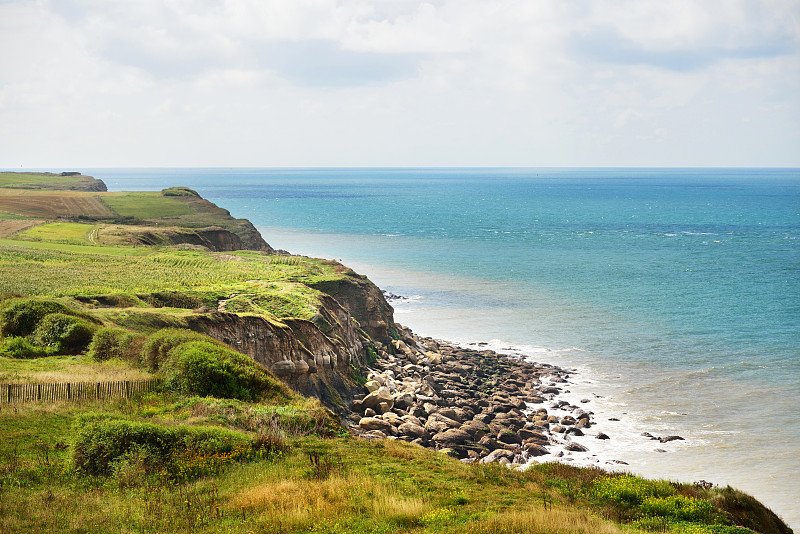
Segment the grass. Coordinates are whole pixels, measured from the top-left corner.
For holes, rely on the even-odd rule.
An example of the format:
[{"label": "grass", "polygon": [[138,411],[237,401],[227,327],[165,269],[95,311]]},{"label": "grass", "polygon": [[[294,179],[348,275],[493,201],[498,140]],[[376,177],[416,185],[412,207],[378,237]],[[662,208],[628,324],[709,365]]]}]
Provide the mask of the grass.
[{"label": "grass", "polygon": [[44,241],[53,243],[76,244],[81,245],[92,244],[93,239],[96,241],[97,226],[93,225],[78,223],[64,223],[51,223],[37,226],[22,232],[16,236],[19,239],[29,239],[37,241]]},{"label": "grass", "polygon": [[102,195],[102,201],[120,217],[131,217],[135,219],[152,219],[164,217],[176,217],[188,214],[192,212],[189,206],[174,197],[163,196],[160,192],[115,192]]},{"label": "grass", "polygon": [[32,187],[53,187],[64,188],[84,181],[88,177],[82,176],[61,176],[57,174],[10,172],[0,172],[0,187],[5,188]]},{"label": "grass", "polygon": [[137,380],[151,378],[151,374],[141,369],[132,367],[129,363],[117,360],[110,360],[102,363],[94,361],[83,355],[74,356],[55,356],[43,358],[25,360],[8,358],[0,356],[0,383],[72,382],[92,382]]}]

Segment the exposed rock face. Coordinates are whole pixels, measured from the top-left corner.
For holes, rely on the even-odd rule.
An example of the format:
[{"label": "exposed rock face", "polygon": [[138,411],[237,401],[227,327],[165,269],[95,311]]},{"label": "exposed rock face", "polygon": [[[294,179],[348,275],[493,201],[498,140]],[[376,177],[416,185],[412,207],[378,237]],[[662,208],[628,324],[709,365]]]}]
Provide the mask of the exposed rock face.
[{"label": "exposed rock face", "polygon": [[[329,335],[324,334],[314,322],[300,319],[286,319],[281,322],[271,321],[259,316],[239,316],[235,314],[219,312],[194,316],[189,319],[190,328],[208,335],[251,357],[302,394],[318,398],[326,405],[338,413],[346,412],[346,405],[362,392],[362,388],[354,380],[350,364],[363,365],[366,354],[366,341],[359,333],[356,323],[333,298],[323,298],[320,313],[329,329]],[[382,411],[376,410],[377,414],[392,410],[391,404]],[[375,408],[382,408],[378,402]],[[388,402],[393,400],[388,394]]]},{"label": "exposed rock face", "polygon": [[331,296],[355,319],[371,338],[382,343],[387,344],[392,341],[391,334],[395,329],[393,317],[393,308],[389,305],[380,289],[364,276],[356,274],[350,269],[335,262],[331,262],[339,272],[347,273],[351,276],[332,281],[324,280],[310,286]]}]

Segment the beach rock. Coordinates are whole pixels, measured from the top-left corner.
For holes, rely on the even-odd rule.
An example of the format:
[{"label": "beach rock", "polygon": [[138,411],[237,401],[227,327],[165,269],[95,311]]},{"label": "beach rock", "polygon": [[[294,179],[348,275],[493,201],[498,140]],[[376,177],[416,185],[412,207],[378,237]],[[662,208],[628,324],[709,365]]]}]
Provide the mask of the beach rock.
[{"label": "beach rock", "polygon": [[[370,408],[380,413],[390,410],[394,404],[393,396],[387,387],[381,386],[375,391],[366,396],[361,402],[361,406],[364,410]],[[387,406],[389,410],[385,410]]]},{"label": "beach rock", "polygon": [[432,440],[437,443],[447,447],[452,447],[461,445],[465,442],[470,440],[470,435],[465,431],[458,429],[448,429],[433,436]]},{"label": "beach rock", "polygon": [[518,433],[509,430],[501,432],[497,435],[497,441],[502,443],[509,444],[521,444],[522,440]]},{"label": "beach rock", "polygon": [[377,413],[371,408],[366,408],[368,409],[364,410],[364,416],[367,417],[373,417],[377,415]]},{"label": "beach rock", "polygon": [[365,431],[371,431],[376,430],[382,432],[387,435],[392,433],[393,427],[391,424],[381,419],[374,417],[363,417],[359,422],[359,428]]},{"label": "beach rock", "polygon": [[609,440],[610,438],[607,434],[603,433],[599,433],[598,435],[597,433],[596,439],[605,440]]},{"label": "beach rock", "polygon": [[657,439],[662,443],[665,443],[678,440],[684,440],[684,438],[680,436],[674,435],[669,435],[671,436],[662,437]]},{"label": "beach rock", "polygon": [[514,452],[504,449],[496,449],[480,460],[480,464],[486,464],[499,461],[504,458],[508,464],[514,457]]},{"label": "beach rock", "polygon": [[543,446],[539,444],[535,443],[527,443],[523,446],[523,450],[528,453],[528,455],[533,457],[546,455],[551,453]]},{"label": "beach rock", "polygon": [[421,426],[412,422],[406,422],[399,425],[397,429],[400,435],[408,436],[414,439],[423,437],[425,434],[425,429]]},{"label": "beach rock", "polygon": [[590,449],[578,443],[574,442],[571,442],[565,446],[565,450],[576,452],[586,452]]}]

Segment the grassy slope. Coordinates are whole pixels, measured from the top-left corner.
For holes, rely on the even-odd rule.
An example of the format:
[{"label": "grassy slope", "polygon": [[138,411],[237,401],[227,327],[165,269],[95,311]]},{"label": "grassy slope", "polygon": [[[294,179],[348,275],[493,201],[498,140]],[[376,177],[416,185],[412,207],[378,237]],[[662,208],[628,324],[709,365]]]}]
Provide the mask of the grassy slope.
[{"label": "grassy slope", "polygon": [[[9,236],[15,227],[3,222],[24,219],[40,219],[52,221],[58,219],[89,219],[97,222],[99,231],[96,242],[103,242],[102,237],[105,229],[114,229],[117,235],[109,235],[108,243],[116,245],[139,242],[152,243],[154,238],[161,244],[184,242],[199,244],[196,231],[212,227],[221,228],[239,236],[247,248],[261,248],[264,244],[248,221],[232,218],[230,213],[201,198],[193,191],[173,188],[160,192],[110,192],[80,189],[84,182],[95,179],[81,176],[67,177],[29,173],[0,173],[0,236]],[[160,229],[154,237],[153,227]],[[68,191],[60,188],[74,189]]]},{"label": "grassy slope", "polygon": [[[370,442],[348,437],[331,438],[332,425],[316,403],[297,397],[278,405],[206,398],[182,398],[170,393],[155,393],[131,400],[28,404],[11,407],[0,405],[0,532],[121,532],[563,532],[608,533],[641,531],[625,523],[680,532],[726,532],[662,515],[648,522],[642,518],[651,482],[629,488],[627,478],[608,486],[603,471],[543,465],[522,473],[498,465],[468,466],[441,454],[402,442]],[[91,229],[72,224],[42,226],[32,237],[42,240],[0,239],[0,291],[51,297],[84,309],[107,322],[123,322],[133,329],[146,329],[147,321],[139,316],[148,313],[178,320],[190,310],[169,308],[150,309],[136,294],[177,289],[212,306],[222,297],[231,311],[287,316],[307,316],[314,311],[318,292],[306,286],[347,276],[326,261],[242,251],[231,254],[79,244]],[[286,452],[250,462],[229,462],[205,476],[185,481],[168,480],[133,464],[109,477],[80,476],[70,465],[68,449],[76,416],[90,412],[110,413],[141,421],[170,425],[213,425],[248,433],[266,432],[287,442]],[[58,356],[24,361],[0,357],[0,381],[109,380],[150,375],[145,371],[123,361],[93,362],[85,356]],[[760,508],[735,491],[666,484],[669,496],[656,503],[669,513],[682,503],[713,502],[719,520],[730,520],[738,505],[741,509],[739,523],[753,518]],[[95,297],[111,293],[128,308],[92,308],[91,298],[80,304],[70,297]]]}]

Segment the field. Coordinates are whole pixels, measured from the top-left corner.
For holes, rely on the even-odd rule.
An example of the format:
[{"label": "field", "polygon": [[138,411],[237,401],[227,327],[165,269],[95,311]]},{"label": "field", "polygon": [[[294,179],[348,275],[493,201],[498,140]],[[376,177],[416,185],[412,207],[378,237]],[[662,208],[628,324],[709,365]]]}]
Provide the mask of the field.
[{"label": "field", "polygon": [[97,227],[93,225],[78,223],[51,223],[49,224],[40,225],[17,234],[17,238],[56,243],[75,244],[92,244],[96,241]]},{"label": "field", "polygon": [[122,193],[106,193],[101,197],[103,202],[120,217],[130,217],[138,219],[151,219],[165,217],[176,217],[188,214],[192,212],[189,206],[185,203],[172,197],[166,197],[157,192],[124,192]]},{"label": "field", "polygon": [[54,219],[64,217],[72,217],[85,216],[97,218],[113,218],[117,215],[100,200],[100,193],[90,193],[74,191],[63,191],[59,192],[19,190],[7,189],[0,189],[0,211],[28,217],[47,219]]},{"label": "field", "polygon": [[0,172],[0,187],[5,188],[14,188],[27,187],[64,189],[68,186],[76,184],[84,181],[86,177],[78,176],[61,176],[57,174],[46,173],[22,173]]}]

